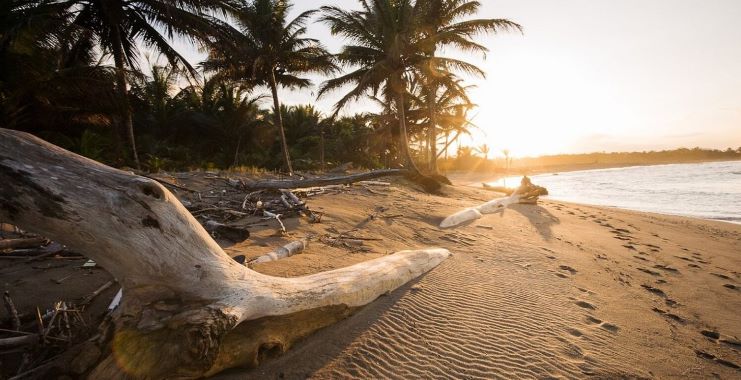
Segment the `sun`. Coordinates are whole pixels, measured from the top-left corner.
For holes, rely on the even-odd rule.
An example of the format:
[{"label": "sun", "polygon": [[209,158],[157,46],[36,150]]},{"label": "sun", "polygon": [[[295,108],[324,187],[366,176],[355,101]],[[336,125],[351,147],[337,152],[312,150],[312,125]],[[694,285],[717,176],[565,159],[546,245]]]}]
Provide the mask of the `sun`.
[{"label": "sun", "polygon": [[478,106],[471,114],[473,123],[479,128],[472,129],[472,136],[463,140],[462,144],[476,146],[486,142],[495,152],[507,148],[514,157],[593,151],[599,149],[594,144],[594,138],[607,135],[635,124],[635,113],[620,83],[606,80],[596,68],[580,62],[578,58],[560,55],[547,51],[531,51],[516,50],[501,54],[497,60],[483,63],[490,74],[488,78],[477,81],[476,88],[471,91],[471,97]]}]

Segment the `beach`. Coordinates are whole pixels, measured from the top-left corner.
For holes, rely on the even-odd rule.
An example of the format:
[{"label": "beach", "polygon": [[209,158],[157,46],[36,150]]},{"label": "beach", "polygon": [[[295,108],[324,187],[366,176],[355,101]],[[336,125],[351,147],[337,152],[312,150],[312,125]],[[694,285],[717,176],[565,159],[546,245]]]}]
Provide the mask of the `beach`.
[{"label": "beach", "polygon": [[737,378],[741,361],[741,320],[736,312],[741,308],[741,256],[741,225],[543,200],[536,205],[515,205],[500,214],[488,215],[467,226],[441,231],[437,226],[444,216],[494,197],[493,193],[465,186],[446,187],[441,195],[430,195],[395,184],[389,189],[371,192],[361,189],[309,199],[313,209],[327,212],[321,224],[297,223],[293,235],[348,231],[373,239],[364,243],[373,252],[359,253],[312,242],[304,253],[280,261],[257,265],[256,270],[274,275],[300,275],[339,267],[404,249],[437,246],[448,248],[454,255],[430,273],[363,308],[349,318],[312,335],[284,354],[252,370],[232,370],[216,377],[220,379],[268,378],[626,378]]},{"label": "beach", "polygon": [[[437,228],[444,216],[495,198],[500,194],[467,185],[444,186],[440,194],[428,194],[402,179],[394,179],[390,186],[358,185],[304,198],[313,211],[323,213],[321,223],[309,223],[306,218],[286,218],[287,237],[276,234],[277,225],[269,220],[250,226],[250,239],[225,247],[228,254],[256,257],[292,240],[309,239],[305,252],[276,261],[254,265],[256,271],[277,276],[299,276],[343,267],[410,248],[447,247],[453,256],[418,279],[356,310],[350,317],[304,338],[284,353],[264,360],[256,369],[232,369],[217,375],[216,379],[313,378],[657,378],[738,378],[741,364],[741,320],[737,313],[741,308],[741,225],[545,200],[535,205],[518,204],[455,229]],[[103,268],[81,269],[82,260],[55,260],[43,262],[9,262],[2,270],[5,289],[12,293],[21,314],[34,313],[36,308],[63,299],[80,299],[113,279]],[[119,287],[111,286],[90,303],[85,316],[96,321]],[[334,244],[330,238],[349,234],[362,244]],[[183,180],[185,187],[198,188],[198,182]]]}]

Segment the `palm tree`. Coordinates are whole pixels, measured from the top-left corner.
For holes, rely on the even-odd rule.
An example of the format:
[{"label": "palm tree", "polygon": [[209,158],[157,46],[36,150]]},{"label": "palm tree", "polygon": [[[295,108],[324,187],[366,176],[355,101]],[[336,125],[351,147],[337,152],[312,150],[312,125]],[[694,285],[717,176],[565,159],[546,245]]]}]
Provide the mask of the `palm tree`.
[{"label": "palm tree", "polygon": [[317,10],[310,10],[302,13],[289,22],[287,18],[291,6],[289,2],[282,0],[255,0],[244,5],[235,12],[235,19],[239,32],[232,37],[232,41],[224,41],[211,50],[209,58],[203,65],[207,70],[217,72],[236,80],[246,81],[256,85],[268,85],[272,94],[274,110],[274,123],[279,129],[284,163],[289,174],[293,173],[284,127],[280,110],[281,106],[278,94],[278,86],[293,88],[307,88],[313,83],[309,80],[298,75],[312,73],[329,74],[335,72],[337,68],[330,53],[315,39],[303,37],[306,33],[306,23]]},{"label": "palm tree", "polygon": [[414,39],[416,9],[410,0],[373,0],[360,2],[363,9],[355,11],[345,10],[339,7],[331,6],[322,6],[323,15],[320,20],[329,25],[332,34],[344,36],[349,41],[336,56],[337,60],[345,66],[351,68],[351,72],[325,82],[319,90],[319,97],[347,85],[355,86],[335,104],[335,115],[348,103],[366,96],[377,96],[381,91],[389,104],[394,103],[399,127],[399,148],[408,166],[414,171],[419,172],[411,155],[408,142],[405,111],[407,107],[406,97],[408,78],[411,68],[420,62],[423,57]]},{"label": "palm tree", "polygon": [[486,161],[488,161],[488,154],[489,154],[491,150],[489,146],[487,144],[483,144],[476,148],[476,151],[484,155],[485,162]]},{"label": "palm tree", "polygon": [[116,85],[122,101],[122,125],[128,138],[136,166],[140,166],[135,141],[127,78],[127,68],[137,68],[138,42],[159,52],[173,65],[182,65],[191,72],[196,73],[188,61],[173,48],[169,41],[176,35],[186,37],[192,41],[207,41],[225,24],[209,13],[219,10],[223,11],[229,8],[228,0],[180,0],[176,1],[156,0],[66,0],[65,2],[74,13],[74,24],[92,32],[94,37],[103,53],[112,54],[116,71]]},{"label": "palm tree", "polygon": [[476,14],[481,4],[477,1],[461,0],[421,0],[422,8],[418,15],[419,19],[419,33],[423,36],[420,44],[427,58],[420,67],[420,73],[425,79],[428,95],[428,108],[430,123],[428,130],[428,143],[430,150],[430,169],[433,173],[437,173],[437,116],[435,99],[437,93],[448,79],[451,69],[482,77],[486,74],[477,67],[469,63],[460,61],[447,64],[437,56],[438,49],[444,47],[453,47],[468,53],[485,53],[489,51],[484,45],[474,42],[471,38],[479,34],[510,30],[522,31],[521,26],[506,19],[469,19],[468,17]]},{"label": "palm tree", "polygon": [[175,96],[174,100],[182,104],[183,109],[172,121],[178,124],[178,128],[173,131],[179,134],[183,142],[188,143],[198,141],[202,155],[211,159],[215,159],[225,165],[237,166],[242,163],[243,148],[245,144],[250,142],[252,135],[256,129],[265,124],[264,119],[264,112],[259,109],[259,104],[264,100],[264,96],[251,96],[253,89],[240,83],[228,80],[218,76],[212,76],[204,79],[203,83],[196,83],[184,88]]},{"label": "palm tree", "polygon": [[511,164],[510,151],[509,149],[503,149],[502,152],[505,158],[505,168],[508,173]]}]

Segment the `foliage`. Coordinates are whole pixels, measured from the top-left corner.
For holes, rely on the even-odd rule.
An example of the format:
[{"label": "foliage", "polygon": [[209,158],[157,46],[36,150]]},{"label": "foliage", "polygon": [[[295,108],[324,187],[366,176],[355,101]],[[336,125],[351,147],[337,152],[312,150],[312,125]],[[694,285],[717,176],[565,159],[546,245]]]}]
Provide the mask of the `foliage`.
[{"label": "foliage", "polygon": [[[291,3],[281,0],[109,0],[6,0],[0,6],[0,126],[29,131],[66,148],[118,167],[140,163],[124,148],[125,142],[141,151],[143,168],[151,171],[193,168],[260,168],[291,171],[291,156],[297,169],[310,170],[351,162],[358,166],[375,168],[432,159],[431,152],[443,150],[472,127],[467,116],[474,105],[467,95],[469,88],[458,75],[483,72],[466,62],[437,55],[438,48],[450,47],[476,53],[486,51],[472,39],[480,33],[520,27],[501,20],[469,20],[478,10],[478,3],[458,0],[419,1],[409,0],[360,1],[362,10],[355,12],[327,6],[290,17]],[[320,95],[352,85],[329,116],[309,105],[282,106],[278,88],[304,89],[312,85],[308,75],[330,76],[319,89]],[[319,41],[308,36],[307,25],[315,18],[329,25],[334,34],[345,38],[345,45],[338,54],[330,54]],[[173,46],[173,37],[183,37],[209,53],[207,60],[199,65],[187,61]],[[362,98],[378,104],[378,112],[357,114],[339,114],[348,102]],[[150,63],[143,69],[141,46],[159,53],[165,63]],[[428,137],[431,130],[439,134],[431,145]]]}]

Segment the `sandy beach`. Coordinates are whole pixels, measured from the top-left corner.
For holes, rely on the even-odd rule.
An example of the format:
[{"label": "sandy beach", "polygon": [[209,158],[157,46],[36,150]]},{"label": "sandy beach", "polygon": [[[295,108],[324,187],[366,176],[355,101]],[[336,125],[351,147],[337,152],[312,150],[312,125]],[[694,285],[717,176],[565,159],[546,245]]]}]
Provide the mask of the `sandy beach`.
[{"label": "sandy beach", "polygon": [[[285,353],[266,360],[257,369],[233,369],[218,375],[216,379],[313,378],[604,378],[737,378],[741,373],[741,317],[741,225],[542,200],[536,205],[514,205],[499,214],[487,215],[468,225],[444,231],[437,226],[446,215],[497,197],[497,193],[462,185],[444,187],[441,194],[429,195],[400,179],[387,186],[354,186],[337,193],[312,196],[305,200],[313,210],[325,213],[320,224],[311,224],[304,218],[287,218],[288,236],[277,236],[275,223],[253,224],[249,240],[227,247],[227,254],[255,257],[289,241],[306,237],[310,242],[305,252],[285,259],[256,265],[256,271],[279,276],[297,276],[342,267],[405,249],[428,247],[447,247],[454,255],[424,276],[356,311],[352,316],[305,338]],[[56,260],[52,262],[10,262],[2,271],[5,288],[15,296],[20,312],[27,313],[56,300],[82,298],[112,278],[103,268],[80,269],[80,260]],[[93,301],[86,314],[92,319],[101,314],[118,287],[113,285]],[[326,239],[345,232],[364,240],[361,246],[339,246]]]},{"label": "sandy beach", "polygon": [[[368,191],[356,188],[344,194],[320,196],[310,199],[313,209],[327,212],[321,225],[299,222],[291,227],[293,236],[312,236],[354,230],[353,234],[377,239],[364,242],[373,252],[361,253],[313,242],[304,254],[255,267],[259,271],[276,275],[301,275],[343,266],[403,249],[438,245],[452,250],[453,257],[417,281],[383,297],[344,320],[309,337],[283,355],[253,370],[233,370],[220,375],[218,379],[272,378],[570,378],[737,378],[741,372],[741,319],[737,316],[741,306],[741,225],[548,201],[533,205],[515,205],[499,214],[489,215],[469,225],[448,231],[436,228],[443,216],[493,197],[492,193],[464,186],[447,187],[442,195],[428,195],[397,184],[387,190]],[[230,250],[244,252],[245,246],[234,246]]]}]

